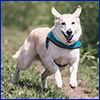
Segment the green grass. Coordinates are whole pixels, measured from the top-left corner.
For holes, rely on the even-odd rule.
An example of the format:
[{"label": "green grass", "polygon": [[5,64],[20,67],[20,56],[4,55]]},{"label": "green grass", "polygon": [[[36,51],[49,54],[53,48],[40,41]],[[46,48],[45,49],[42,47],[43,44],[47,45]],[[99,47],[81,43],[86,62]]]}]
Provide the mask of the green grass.
[{"label": "green grass", "polygon": [[[1,98],[4,99],[66,99],[70,98],[58,89],[56,88],[53,81],[52,80],[48,80],[48,89],[45,89],[45,91],[42,87],[41,82],[40,72],[39,72],[35,70],[35,66],[38,64],[35,62],[26,70],[24,71],[20,71],[19,76],[18,82],[17,84],[13,84],[10,82],[14,72],[15,68],[15,62],[11,57],[19,48],[23,43],[24,41],[27,37],[29,33],[26,31],[23,32],[13,28],[12,29],[5,27],[2,26],[1,35],[1,49],[2,47],[1,54]],[[82,86],[86,87],[86,90],[82,91],[85,93],[90,95],[91,96],[98,96],[99,94],[99,63],[96,61],[91,60],[89,61],[91,64],[85,62],[81,64],[79,64],[78,76],[78,80],[85,82],[85,84],[79,84]],[[68,67],[66,67],[65,73],[62,75],[65,77],[69,77],[70,75]]]}]

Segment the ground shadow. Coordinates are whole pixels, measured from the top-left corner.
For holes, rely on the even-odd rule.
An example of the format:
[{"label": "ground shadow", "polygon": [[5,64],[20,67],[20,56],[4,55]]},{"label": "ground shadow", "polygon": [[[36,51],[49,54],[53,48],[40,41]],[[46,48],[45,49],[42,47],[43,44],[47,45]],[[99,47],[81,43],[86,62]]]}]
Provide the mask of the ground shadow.
[{"label": "ground shadow", "polygon": [[28,89],[32,88],[37,92],[40,90],[38,89],[43,89],[39,83],[34,82],[34,83],[27,79],[23,80],[24,81],[20,80],[19,79],[18,84],[19,86],[24,87],[24,86],[28,88]]}]

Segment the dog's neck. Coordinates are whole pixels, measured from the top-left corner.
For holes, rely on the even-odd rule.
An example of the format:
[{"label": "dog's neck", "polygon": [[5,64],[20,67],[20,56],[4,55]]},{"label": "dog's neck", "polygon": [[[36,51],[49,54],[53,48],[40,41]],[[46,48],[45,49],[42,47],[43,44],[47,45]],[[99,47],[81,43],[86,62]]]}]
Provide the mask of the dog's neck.
[{"label": "dog's neck", "polygon": [[55,28],[55,27],[54,25],[51,29],[51,31],[52,31],[55,38],[60,41],[64,43],[65,45],[66,41],[63,39],[61,39],[58,35],[60,34],[57,34],[61,32],[59,30]]}]

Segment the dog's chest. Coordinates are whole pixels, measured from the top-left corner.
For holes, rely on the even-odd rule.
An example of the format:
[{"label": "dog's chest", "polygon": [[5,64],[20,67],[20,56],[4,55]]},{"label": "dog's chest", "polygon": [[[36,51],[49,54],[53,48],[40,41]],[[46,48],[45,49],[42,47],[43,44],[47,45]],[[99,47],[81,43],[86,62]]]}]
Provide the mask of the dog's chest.
[{"label": "dog's chest", "polygon": [[78,57],[78,54],[76,57],[76,54],[72,51],[67,51],[67,49],[65,53],[65,51],[59,52],[58,53],[56,52],[58,56],[54,55],[56,56],[54,60],[57,64],[63,65],[67,64],[71,64],[76,61],[77,61]]},{"label": "dog's chest", "polygon": [[71,49],[73,50],[69,49],[65,49],[55,46],[53,46],[52,51],[50,47],[50,52],[49,53],[51,57],[52,55],[52,59],[58,64],[63,65],[68,64],[72,64],[77,61],[79,61],[79,49]]}]

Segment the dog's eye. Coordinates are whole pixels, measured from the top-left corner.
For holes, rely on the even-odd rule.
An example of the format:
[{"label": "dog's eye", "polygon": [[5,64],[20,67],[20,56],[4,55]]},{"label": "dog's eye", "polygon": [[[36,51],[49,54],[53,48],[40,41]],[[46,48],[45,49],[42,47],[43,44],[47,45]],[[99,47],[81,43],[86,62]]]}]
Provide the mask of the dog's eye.
[{"label": "dog's eye", "polygon": [[60,23],[63,25],[66,25],[66,23],[64,22]]},{"label": "dog's eye", "polygon": [[72,22],[72,24],[75,24],[75,22]]}]

